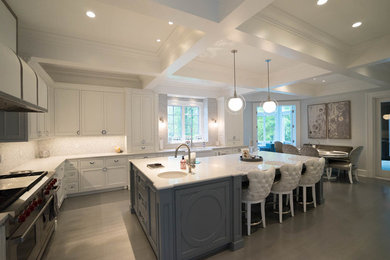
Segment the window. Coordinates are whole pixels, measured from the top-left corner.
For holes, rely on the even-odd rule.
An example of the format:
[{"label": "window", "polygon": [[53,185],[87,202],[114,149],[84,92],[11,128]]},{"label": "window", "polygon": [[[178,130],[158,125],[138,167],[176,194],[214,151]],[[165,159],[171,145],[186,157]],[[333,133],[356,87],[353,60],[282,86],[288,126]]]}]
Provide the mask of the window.
[{"label": "window", "polygon": [[192,102],[173,100],[169,100],[167,109],[168,115],[168,143],[178,143],[188,141],[192,138],[193,142],[203,142],[206,136],[203,133],[203,115],[202,117],[203,109],[203,102]]},{"label": "window", "polygon": [[272,114],[268,114],[264,112],[263,108],[259,106],[256,109],[256,116],[257,138],[259,145],[263,145],[266,143],[272,143],[275,141],[279,141],[290,144],[295,144],[295,135],[296,137],[295,128],[295,105],[283,105],[278,107],[276,112]]}]

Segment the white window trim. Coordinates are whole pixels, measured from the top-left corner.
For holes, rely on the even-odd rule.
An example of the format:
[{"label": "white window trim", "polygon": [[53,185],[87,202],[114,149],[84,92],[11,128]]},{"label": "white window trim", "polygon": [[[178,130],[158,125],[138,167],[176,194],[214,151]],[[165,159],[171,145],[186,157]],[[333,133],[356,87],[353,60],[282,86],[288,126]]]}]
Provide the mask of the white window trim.
[{"label": "white window trim", "polygon": [[[193,143],[202,143],[207,141],[207,138],[204,133],[204,104],[203,102],[193,101],[192,100],[186,101],[173,99],[169,99],[167,103],[167,106],[181,106],[182,108],[182,140],[173,141],[169,142],[168,140],[168,144],[173,144],[182,143],[186,141],[185,138],[185,128],[184,124],[185,120],[185,114],[184,107],[189,106],[195,106],[199,107],[199,131],[203,139],[199,140],[193,140]],[[167,134],[168,136],[168,132],[167,130]],[[169,140],[169,138],[166,139]]]},{"label": "white window trim", "polygon": [[[300,147],[301,143],[301,139],[300,134],[301,133],[300,128],[301,123],[300,120],[301,111],[300,110],[300,102],[298,101],[282,101],[277,103],[279,104],[277,105],[285,106],[294,105],[296,109],[295,112],[295,141],[294,145],[298,147]],[[253,143],[257,146],[257,127],[256,129],[257,123],[257,107],[261,105],[260,104],[256,102],[254,103],[253,104],[253,122],[252,137],[254,141]]]}]

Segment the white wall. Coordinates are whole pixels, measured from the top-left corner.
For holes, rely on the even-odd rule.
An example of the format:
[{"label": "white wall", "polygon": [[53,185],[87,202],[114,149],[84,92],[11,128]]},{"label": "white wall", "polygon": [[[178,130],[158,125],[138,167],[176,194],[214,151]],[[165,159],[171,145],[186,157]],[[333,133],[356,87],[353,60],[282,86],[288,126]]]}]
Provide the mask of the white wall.
[{"label": "white wall", "polygon": [[[365,94],[365,92],[356,92],[354,93],[344,94],[308,99],[301,101],[301,144],[307,143],[335,145],[352,146],[354,147],[359,146],[365,147],[361,156],[359,166],[359,170],[363,170],[358,174],[365,174],[367,157],[366,155],[367,147],[366,139],[367,131],[367,125],[365,121],[367,108]],[[309,139],[308,136],[307,105],[340,101],[344,101],[347,100],[351,100],[351,139]]]}]

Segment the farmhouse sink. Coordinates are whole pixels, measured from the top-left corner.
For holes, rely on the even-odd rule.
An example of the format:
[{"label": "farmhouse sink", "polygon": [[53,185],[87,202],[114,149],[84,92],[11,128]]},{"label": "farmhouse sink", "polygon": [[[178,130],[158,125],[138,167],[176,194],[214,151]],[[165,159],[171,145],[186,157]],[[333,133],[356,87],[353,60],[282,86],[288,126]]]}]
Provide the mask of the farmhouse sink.
[{"label": "farmhouse sink", "polygon": [[187,173],[180,171],[166,171],[168,172],[163,172],[159,174],[158,173],[158,177],[163,178],[173,179],[185,177],[187,174]]}]

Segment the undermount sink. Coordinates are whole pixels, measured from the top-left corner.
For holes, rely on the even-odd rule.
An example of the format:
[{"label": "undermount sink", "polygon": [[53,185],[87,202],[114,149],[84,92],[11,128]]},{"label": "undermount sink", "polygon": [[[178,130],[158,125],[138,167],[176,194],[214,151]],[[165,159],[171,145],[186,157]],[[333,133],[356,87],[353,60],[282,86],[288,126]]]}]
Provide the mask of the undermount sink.
[{"label": "undermount sink", "polygon": [[164,178],[172,179],[185,177],[187,174],[187,173],[180,171],[166,171],[168,172],[163,172],[157,175],[159,176],[157,177]]}]

